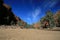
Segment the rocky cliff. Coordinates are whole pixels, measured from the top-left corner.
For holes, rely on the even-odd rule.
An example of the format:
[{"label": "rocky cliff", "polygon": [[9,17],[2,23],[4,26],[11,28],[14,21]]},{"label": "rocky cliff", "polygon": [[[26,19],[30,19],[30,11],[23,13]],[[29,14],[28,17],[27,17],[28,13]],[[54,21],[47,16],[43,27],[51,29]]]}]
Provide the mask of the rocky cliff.
[{"label": "rocky cliff", "polygon": [[[15,13],[12,12],[12,8],[3,2],[3,0],[0,0],[0,25],[16,25],[19,21],[22,22],[22,21],[20,18],[13,14]],[[24,22],[24,21],[23,20],[23,22]],[[22,23],[22,24],[23,24],[24,23]]]},{"label": "rocky cliff", "polygon": [[60,27],[60,10],[58,10],[54,16],[56,26],[59,27]]}]

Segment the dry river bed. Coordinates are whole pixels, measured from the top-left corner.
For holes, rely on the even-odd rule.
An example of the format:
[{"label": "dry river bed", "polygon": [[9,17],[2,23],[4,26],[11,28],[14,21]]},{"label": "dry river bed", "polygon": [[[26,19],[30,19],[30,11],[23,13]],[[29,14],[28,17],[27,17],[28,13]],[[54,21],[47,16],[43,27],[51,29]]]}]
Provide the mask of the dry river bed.
[{"label": "dry river bed", "polygon": [[0,40],[60,40],[60,31],[50,31],[44,30],[32,29],[22,29],[16,28],[18,29],[0,29]]}]

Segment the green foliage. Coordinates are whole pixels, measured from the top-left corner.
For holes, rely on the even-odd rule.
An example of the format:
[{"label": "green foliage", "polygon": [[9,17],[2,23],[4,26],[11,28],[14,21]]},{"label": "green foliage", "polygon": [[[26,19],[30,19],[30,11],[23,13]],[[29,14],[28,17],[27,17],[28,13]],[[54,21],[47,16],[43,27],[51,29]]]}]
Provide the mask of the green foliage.
[{"label": "green foliage", "polygon": [[60,15],[56,15],[58,16],[58,24],[57,24],[60,28]]},{"label": "green foliage", "polygon": [[58,19],[60,23],[60,15],[58,15]]},{"label": "green foliage", "polygon": [[46,16],[48,17],[46,17],[48,21],[49,20],[50,27],[54,27],[55,26],[54,23],[53,13],[51,11],[47,12]]},{"label": "green foliage", "polygon": [[20,22],[17,23],[19,24],[17,25],[22,26],[22,23]]},{"label": "green foliage", "polygon": [[44,17],[39,21],[41,21],[41,25],[45,25],[43,24],[44,20],[50,21],[49,22],[49,27],[51,28],[55,26],[53,15],[54,14],[50,11],[48,11]]},{"label": "green foliage", "polygon": [[30,25],[26,23],[25,28],[29,28],[30,26]]}]

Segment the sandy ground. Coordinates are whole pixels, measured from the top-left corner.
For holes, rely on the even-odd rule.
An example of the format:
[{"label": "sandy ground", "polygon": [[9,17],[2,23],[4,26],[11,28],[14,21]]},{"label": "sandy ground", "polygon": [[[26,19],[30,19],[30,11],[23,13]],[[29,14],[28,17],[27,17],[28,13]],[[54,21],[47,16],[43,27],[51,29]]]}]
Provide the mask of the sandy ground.
[{"label": "sandy ground", "polygon": [[60,40],[60,31],[48,31],[44,30],[32,29],[0,29],[0,40]]}]

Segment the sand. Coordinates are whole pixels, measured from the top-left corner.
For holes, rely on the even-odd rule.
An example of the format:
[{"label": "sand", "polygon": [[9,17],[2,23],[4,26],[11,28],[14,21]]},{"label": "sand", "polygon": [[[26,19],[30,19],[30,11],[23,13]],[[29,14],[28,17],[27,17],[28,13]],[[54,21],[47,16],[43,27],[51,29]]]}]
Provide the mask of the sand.
[{"label": "sand", "polygon": [[44,30],[32,29],[20,29],[16,28],[18,29],[0,29],[0,40],[60,40],[60,31],[50,31]]}]

